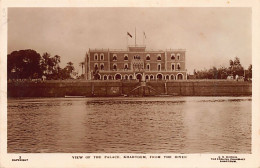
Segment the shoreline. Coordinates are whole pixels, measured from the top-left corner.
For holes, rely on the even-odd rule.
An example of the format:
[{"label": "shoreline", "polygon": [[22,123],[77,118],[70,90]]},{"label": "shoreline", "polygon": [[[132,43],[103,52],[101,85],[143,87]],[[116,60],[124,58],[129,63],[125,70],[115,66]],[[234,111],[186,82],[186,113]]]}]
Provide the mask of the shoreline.
[{"label": "shoreline", "polygon": [[71,98],[74,97],[151,97],[167,97],[190,96],[252,96],[252,83],[243,81],[215,80],[206,80],[164,81],[155,81],[139,82],[135,80],[133,81],[102,81],[72,80],[66,81],[43,81],[39,82],[31,81],[21,82],[23,81],[12,82],[8,82],[8,98],[11,97],[64,97],[66,96]]}]

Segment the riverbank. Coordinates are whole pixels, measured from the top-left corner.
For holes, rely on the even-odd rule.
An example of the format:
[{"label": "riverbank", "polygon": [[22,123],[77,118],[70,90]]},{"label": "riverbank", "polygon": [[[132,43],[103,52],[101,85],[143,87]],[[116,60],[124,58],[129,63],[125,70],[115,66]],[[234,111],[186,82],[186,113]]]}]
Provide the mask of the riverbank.
[{"label": "riverbank", "polygon": [[24,81],[8,82],[8,97],[57,97],[74,96],[97,97],[129,96],[252,96],[252,83],[250,82],[237,81],[219,80],[197,80],[175,81],[150,81],[145,83],[141,83],[137,81],[92,81],[80,80],[56,81],[39,81],[35,82],[29,81]]}]

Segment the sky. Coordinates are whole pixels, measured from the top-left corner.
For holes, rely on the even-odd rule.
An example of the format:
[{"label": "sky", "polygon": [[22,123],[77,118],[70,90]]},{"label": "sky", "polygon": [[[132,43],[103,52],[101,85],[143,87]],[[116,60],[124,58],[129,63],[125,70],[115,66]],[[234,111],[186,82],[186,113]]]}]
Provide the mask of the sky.
[{"label": "sky", "polygon": [[[219,67],[223,66],[228,67],[230,59],[239,58],[242,65],[247,69],[252,62],[252,41],[251,8],[183,8],[163,7],[152,8],[148,7],[144,8],[128,8],[124,7],[112,8],[105,7],[81,8],[53,8],[8,8],[8,55],[13,51],[27,49],[33,49],[42,55],[45,52],[49,52],[52,56],[57,55],[61,56],[61,67],[65,66],[67,62],[71,61],[78,72],[81,74],[81,69],[79,63],[83,61],[86,53],[90,48],[126,49],[127,44],[134,45],[134,36],[136,30],[137,44],[141,45],[145,44],[147,49],[159,50],[172,49],[186,49],[186,66],[188,73],[192,74],[194,69],[201,70],[211,68],[214,66]],[[127,37],[127,32],[132,34],[133,38]],[[145,42],[143,40],[143,31],[146,35]]]}]

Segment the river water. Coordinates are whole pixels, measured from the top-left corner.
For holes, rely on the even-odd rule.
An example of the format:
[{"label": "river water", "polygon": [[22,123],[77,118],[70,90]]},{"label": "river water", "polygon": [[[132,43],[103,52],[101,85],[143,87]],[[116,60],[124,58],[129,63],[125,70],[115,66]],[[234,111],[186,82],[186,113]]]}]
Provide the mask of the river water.
[{"label": "river water", "polygon": [[188,153],[251,153],[251,105],[252,101],[251,97],[151,97],[137,98],[122,97],[118,98],[36,98],[8,99],[8,152],[13,153]]}]

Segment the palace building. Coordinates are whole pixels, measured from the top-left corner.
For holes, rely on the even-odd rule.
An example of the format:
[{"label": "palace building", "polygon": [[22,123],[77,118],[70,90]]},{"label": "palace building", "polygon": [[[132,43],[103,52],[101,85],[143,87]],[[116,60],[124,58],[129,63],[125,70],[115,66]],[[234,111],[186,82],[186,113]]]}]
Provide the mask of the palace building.
[{"label": "palace building", "polygon": [[85,77],[87,80],[91,80],[95,79],[100,80],[134,80],[134,79],[147,81],[152,80],[187,80],[187,71],[185,65],[185,49],[179,49],[159,50],[155,51],[151,50],[146,50],[146,46],[128,46],[126,50],[102,49],[89,49],[86,55],[85,60]]}]

